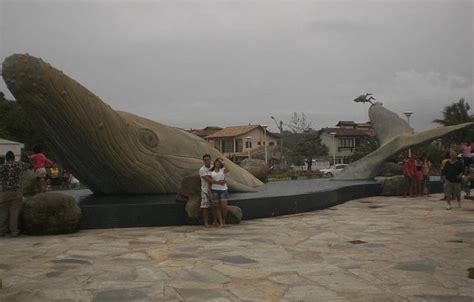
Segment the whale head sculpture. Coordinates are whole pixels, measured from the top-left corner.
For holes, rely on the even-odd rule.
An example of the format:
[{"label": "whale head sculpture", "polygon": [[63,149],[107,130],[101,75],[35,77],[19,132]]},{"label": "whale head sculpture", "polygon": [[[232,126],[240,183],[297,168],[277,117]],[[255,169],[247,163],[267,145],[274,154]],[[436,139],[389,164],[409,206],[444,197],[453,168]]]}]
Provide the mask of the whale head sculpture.
[{"label": "whale head sculpture", "polygon": [[[26,54],[16,54],[6,58],[3,64],[2,75],[9,89],[36,125],[51,142],[64,165],[72,171],[74,175],[89,187],[93,192],[109,194],[123,194],[175,193],[185,177],[196,174],[202,163],[202,155],[208,153],[213,157],[223,157],[221,153],[200,138],[180,129],[171,127],[128,113],[114,110],[86,88],[57,69],[40,59]],[[249,173],[225,158],[225,164],[230,168],[229,188],[240,191],[250,191],[263,184]]]}]

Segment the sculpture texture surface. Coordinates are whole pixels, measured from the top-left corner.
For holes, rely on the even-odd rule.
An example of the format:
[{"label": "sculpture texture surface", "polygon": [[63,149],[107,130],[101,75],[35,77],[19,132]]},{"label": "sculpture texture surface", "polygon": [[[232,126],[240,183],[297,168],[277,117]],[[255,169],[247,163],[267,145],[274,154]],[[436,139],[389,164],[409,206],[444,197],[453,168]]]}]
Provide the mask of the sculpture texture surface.
[{"label": "sculpture texture surface", "polygon": [[[71,170],[75,176],[95,193],[120,194],[176,193],[183,178],[197,173],[202,163],[202,155],[208,153],[214,158],[223,157],[221,153],[208,144],[202,139],[181,129],[171,127],[128,113],[114,110],[83,86],[43,60],[29,55],[16,54],[4,59],[2,75],[9,89],[36,125],[51,142],[65,167]],[[228,184],[232,191],[252,191],[263,183],[246,171],[225,158],[225,164],[230,170]]]},{"label": "sculpture texture surface", "polygon": [[474,123],[467,123],[451,126],[435,128],[414,134],[408,123],[393,112],[383,107],[381,103],[377,102],[369,107],[369,117],[380,145],[378,149],[359,160],[351,164],[341,173],[334,178],[337,179],[345,179],[349,180],[364,179],[370,179],[374,178],[384,162],[389,158],[394,155],[413,146],[432,141],[453,132],[464,128],[473,126]]}]

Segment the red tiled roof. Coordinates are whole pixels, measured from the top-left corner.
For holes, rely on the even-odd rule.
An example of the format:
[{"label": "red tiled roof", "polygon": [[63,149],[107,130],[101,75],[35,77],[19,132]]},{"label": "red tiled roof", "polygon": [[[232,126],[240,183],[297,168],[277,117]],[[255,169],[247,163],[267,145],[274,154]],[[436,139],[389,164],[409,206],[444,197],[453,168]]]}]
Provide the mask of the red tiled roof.
[{"label": "red tiled roof", "polygon": [[204,137],[208,135],[208,132],[202,129],[194,129],[189,132],[200,137]]},{"label": "red tiled roof", "polygon": [[193,134],[203,138],[222,129],[222,128],[214,126],[208,126],[203,129],[194,129],[186,130],[189,132]]},{"label": "red tiled roof", "polygon": [[206,137],[209,138],[233,137],[238,136],[249,132],[256,128],[260,127],[260,125],[247,125],[243,126],[233,126],[227,127],[208,136]]}]

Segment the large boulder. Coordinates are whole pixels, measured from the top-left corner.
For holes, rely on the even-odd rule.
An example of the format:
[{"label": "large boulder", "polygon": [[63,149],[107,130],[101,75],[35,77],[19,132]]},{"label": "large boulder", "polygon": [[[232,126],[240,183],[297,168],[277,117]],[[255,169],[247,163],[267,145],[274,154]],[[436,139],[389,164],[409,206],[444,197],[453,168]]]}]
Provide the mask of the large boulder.
[{"label": "large boulder", "polygon": [[263,182],[266,182],[268,179],[268,172],[269,170],[267,165],[264,160],[256,159],[245,159],[238,165],[249,172],[254,176]]},{"label": "large boulder", "polygon": [[228,208],[228,214],[226,219],[226,223],[233,224],[239,224],[242,219],[243,216],[241,208],[236,206],[229,205]]},{"label": "large boulder", "polygon": [[[184,178],[178,190],[176,197],[176,201],[181,202],[185,202],[185,219],[187,223],[192,224],[203,224],[203,220],[202,209],[200,208],[201,200],[201,184],[199,175],[195,175]],[[227,218],[227,223],[233,224],[237,224],[241,222],[242,216],[242,210],[238,207],[229,205],[228,217]],[[211,222],[213,219],[212,214],[212,210],[210,208],[209,213],[210,218]]]},{"label": "large boulder", "polygon": [[63,234],[72,233],[78,231],[80,226],[81,210],[72,196],[59,193],[41,193],[28,198],[25,202],[22,214],[22,228],[24,233],[34,235],[40,235]]},{"label": "large boulder", "polygon": [[396,175],[398,176],[387,177],[382,180],[382,190],[381,195],[384,196],[399,196],[402,188],[403,188],[407,185],[403,175]]},{"label": "large boulder", "polygon": [[200,200],[201,188],[201,180],[199,175],[193,175],[183,179],[177,191],[176,200],[179,201],[186,202],[194,197],[199,197]]}]

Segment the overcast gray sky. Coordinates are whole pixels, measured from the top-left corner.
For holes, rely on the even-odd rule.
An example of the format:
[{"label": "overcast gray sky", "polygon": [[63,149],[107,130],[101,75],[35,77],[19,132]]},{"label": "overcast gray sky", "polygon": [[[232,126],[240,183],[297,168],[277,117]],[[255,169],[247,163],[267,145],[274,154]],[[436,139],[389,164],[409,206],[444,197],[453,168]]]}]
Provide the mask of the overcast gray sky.
[{"label": "overcast gray sky", "polygon": [[[174,126],[199,128],[208,125],[226,126],[253,123],[266,124],[277,130],[269,116],[288,122],[293,112],[305,112],[316,129],[333,125],[340,120],[368,121],[367,105],[352,102],[360,93],[371,92],[388,108],[400,114],[404,111],[413,111],[412,124],[417,131],[432,127],[431,120],[441,117],[442,108],[464,97],[474,108],[474,54],[473,1],[454,0],[438,1],[264,1],[115,1],[108,0],[82,1],[44,1],[0,0],[0,60],[14,53],[28,53],[42,58],[81,83],[116,109],[126,111]],[[7,92],[4,82],[0,81],[0,90]]]}]

